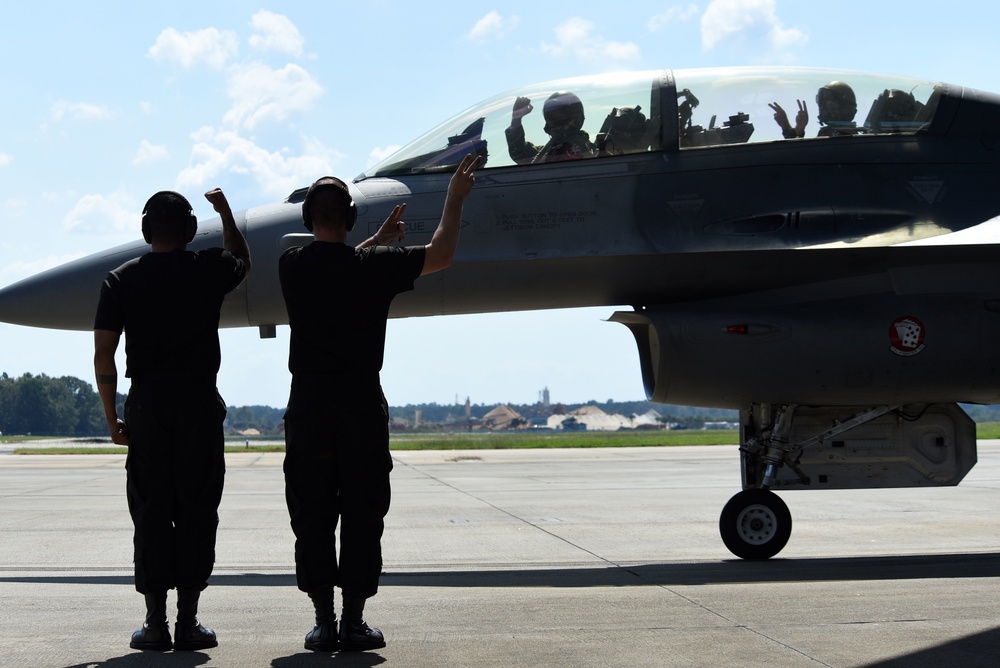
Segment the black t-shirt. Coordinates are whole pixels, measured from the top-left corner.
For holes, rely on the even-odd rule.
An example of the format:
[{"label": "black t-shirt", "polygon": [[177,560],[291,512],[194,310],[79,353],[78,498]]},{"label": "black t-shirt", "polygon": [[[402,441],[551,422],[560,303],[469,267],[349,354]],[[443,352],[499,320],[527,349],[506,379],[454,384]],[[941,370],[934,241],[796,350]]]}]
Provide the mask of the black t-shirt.
[{"label": "black t-shirt", "polygon": [[382,367],[388,311],[392,300],[399,293],[411,290],[424,265],[425,247],[374,247],[359,249],[340,243],[314,241],[306,247],[288,249],[279,259],[279,276],[291,328],[289,370],[294,374],[352,375],[378,373]]},{"label": "black t-shirt", "polygon": [[125,333],[126,376],[136,378],[146,374],[182,377],[190,375],[209,376],[218,373],[221,359],[218,331],[221,305],[225,295],[237,287],[247,273],[242,260],[218,247],[197,252],[185,250],[149,253],[126,263],[109,273],[102,285],[94,328]]}]

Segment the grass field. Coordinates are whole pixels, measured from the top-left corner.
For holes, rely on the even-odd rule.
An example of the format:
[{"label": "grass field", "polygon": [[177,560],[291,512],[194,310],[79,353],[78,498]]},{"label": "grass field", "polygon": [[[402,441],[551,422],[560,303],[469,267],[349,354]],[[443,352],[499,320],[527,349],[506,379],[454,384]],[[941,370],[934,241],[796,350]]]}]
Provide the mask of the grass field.
[{"label": "grass field", "polygon": [[[391,436],[390,447],[394,451],[421,450],[529,449],[551,448],[636,447],[706,445],[738,445],[739,430],[674,430],[670,431],[574,432],[562,432],[452,433],[399,434]],[[23,447],[14,449],[14,454],[121,454],[127,450],[123,447],[106,444],[106,439],[93,439],[94,445],[88,443],[56,447]],[[249,452],[284,452],[284,443],[279,439],[255,439],[247,442],[243,439],[227,441],[226,453]],[[1000,421],[977,424],[977,439],[1000,439]],[[0,438],[0,443],[16,444],[29,442],[38,438],[12,436]]]},{"label": "grass field", "polygon": [[[630,447],[732,444],[738,443],[738,430],[680,430],[648,432],[564,432],[454,433],[401,434],[391,436],[390,448],[397,451],[412,450],[528,449],[549,448]],[[76,443],[72,445],[47,447],[43,446],[29,446],[14,449],[14,454],[109,454],[124,453],[126,448],[105,443]],[[262,439],[250,439],[249,444],[243,439],[227,441],[226,452],[282,452],[285,444],[279,439]],[[15,444],[25,440],[11,437],[1,441]]]}]

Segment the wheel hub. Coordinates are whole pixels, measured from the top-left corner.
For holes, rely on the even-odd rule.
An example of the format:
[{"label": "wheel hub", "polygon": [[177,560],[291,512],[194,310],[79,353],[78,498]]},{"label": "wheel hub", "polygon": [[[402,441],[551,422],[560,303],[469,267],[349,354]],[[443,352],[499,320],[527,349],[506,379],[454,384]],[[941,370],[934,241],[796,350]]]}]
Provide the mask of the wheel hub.
[{"label": "wheel hub", "polygon": [[742,539],[751,544],[758,545],[766,543],[774,536],[776,529],[776,519],[773,513],[767,508],[761,505],[751,505],[744,509],[739,515],[737,522],[738,532]]}]

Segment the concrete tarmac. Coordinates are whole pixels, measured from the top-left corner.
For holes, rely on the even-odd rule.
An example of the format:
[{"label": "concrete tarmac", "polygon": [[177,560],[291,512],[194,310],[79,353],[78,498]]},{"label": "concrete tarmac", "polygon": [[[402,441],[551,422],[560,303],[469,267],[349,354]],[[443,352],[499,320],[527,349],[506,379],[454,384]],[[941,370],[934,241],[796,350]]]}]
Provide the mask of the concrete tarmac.
[{"label": "concrete tarmac", "polygon": [[979,463],[959,488],[783,492],[795,525],[785,551],[765,563],[736,560],[718,538],[718,513],[740,484],[736,446],[529,451],[395,452],[393,499],[384,540],[385,570],[380,593],[367,604],[366,619],[383,630],[389,646],[376,652],[319,654],[303,650],[303,637],[312,625],[311,604],[294,583],[293,542],[284,504],[280,454],[229,454],[215,571],[198,616],[218,632],[220,647],[198,652],[143,653],[128,649],[129,634],[143,621],[143,601],[132,584],[131,526],[125,500],[124,456],[0,455],[0,666],[6,668],[175,666],[290,667],[294,666],[509,667],[847,667],[1000,666],[1000,442],[980,442]]}]

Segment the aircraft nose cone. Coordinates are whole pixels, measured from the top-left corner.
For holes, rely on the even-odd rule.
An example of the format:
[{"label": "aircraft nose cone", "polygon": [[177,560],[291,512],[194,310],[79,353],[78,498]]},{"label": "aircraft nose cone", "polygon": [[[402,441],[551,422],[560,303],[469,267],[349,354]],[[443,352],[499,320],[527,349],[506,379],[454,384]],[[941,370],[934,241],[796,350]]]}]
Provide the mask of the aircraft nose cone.
[{"label": "aircraft nose cone", "polygon": [[91,329],[101,282],[80,278],[59,269],[54,269],[15,283],[0,290],[0,321],[20,325],[59,329]]},{"label": "aircraft nose cone", "polygon": [[133,244],[107,253],[80,259],[27,278],[0,289],[0,322],[44,328],[87,331],[92,329],[101,285],[108,272],[127,260],[142,254],[143,248]]}]

